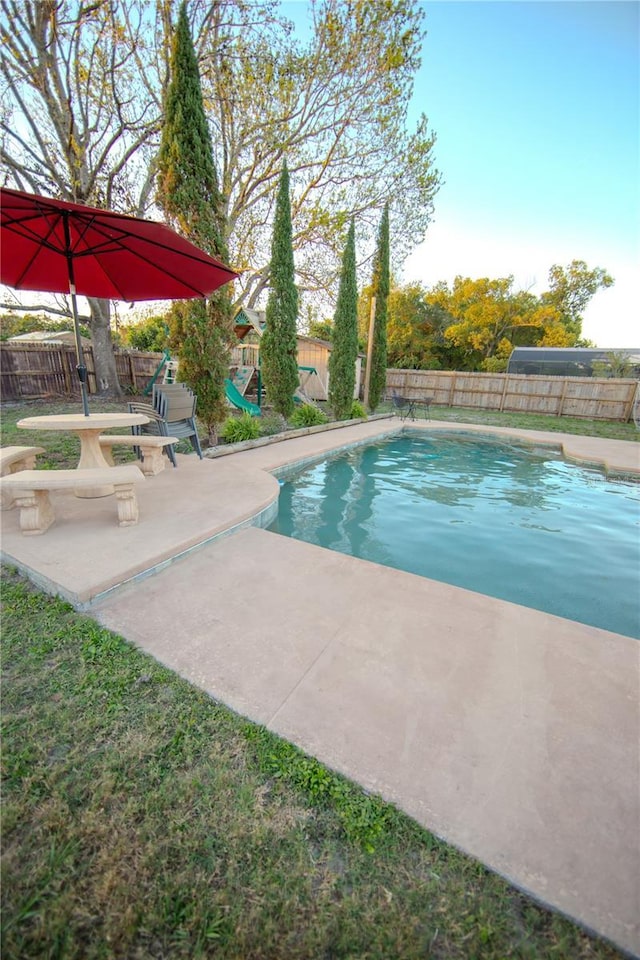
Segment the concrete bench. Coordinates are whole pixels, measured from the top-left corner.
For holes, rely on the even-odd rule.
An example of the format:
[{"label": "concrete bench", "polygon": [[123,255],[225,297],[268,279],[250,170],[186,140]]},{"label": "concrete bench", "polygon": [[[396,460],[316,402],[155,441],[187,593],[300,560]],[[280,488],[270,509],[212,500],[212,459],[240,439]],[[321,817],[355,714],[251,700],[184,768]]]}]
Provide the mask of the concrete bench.
[{"label": "concrete bench", "polygon": [[45,533],[55,519],[49,493],[55,490],[66,490],[73,491],[97,487],[108,484],[113,486],[117,502],[118,522],[120,526],[131,526],[138,522],[138,507],[134,484],[145,479],[138,467],[134,464],[104,468],[49,470],[25,470],[0,478],[0,491],[11,493],[20,509],[20,528],[23,535],[37,535]]},{"label": "concrete bench", "polygon": [[114,464],[111,448],[115,445],[123,445],[139,447],[143,458],[140,467],[145,476],[154,476],[161,472],[165,466],[163,455],[163,448],[178,443],[178,438],[170,436],[138,435],[99,435],[100,447],[108,463]]},{"label": "concrete bench", "polygon": [[[31,470],[35,468],[36,455],[46,452],[43,448],[36,446],[8,446],[0,449],[0,478],[24,470]],[[13,495],[7,491],[1,496],[1,506],[2,510],[10,509],[16,504]]]}]

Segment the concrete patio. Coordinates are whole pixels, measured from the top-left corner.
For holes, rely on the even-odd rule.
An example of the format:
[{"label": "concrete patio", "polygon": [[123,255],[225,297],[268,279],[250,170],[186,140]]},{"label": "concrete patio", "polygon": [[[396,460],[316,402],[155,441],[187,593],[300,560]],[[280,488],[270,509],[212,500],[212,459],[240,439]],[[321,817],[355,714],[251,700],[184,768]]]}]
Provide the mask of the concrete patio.
[{"label": "concrete patio", "polygon": [[[636,640],[284,538],[263,529],[276,510],[278,483],[270,471],[401,430],[403,424],[396,419],[367,422],[202,461],[190,456],[139,486],[140,524],[119,529],[112,498],[89,502],[62,494],[55,499],[57,521],[43,537],[21,537],[16,511],[2,513],[2,559],[24,571],[44,589],[61,595],[231,707],[289,739],[330,766],[398,805],[429,829],[474,856],[528,892],[631,953],[640,954],[640,644]],[[411,428],[477,431],[563,446],[567,457],[640,475],[640,445],[627,442],[437,422],[418,423]]]}]

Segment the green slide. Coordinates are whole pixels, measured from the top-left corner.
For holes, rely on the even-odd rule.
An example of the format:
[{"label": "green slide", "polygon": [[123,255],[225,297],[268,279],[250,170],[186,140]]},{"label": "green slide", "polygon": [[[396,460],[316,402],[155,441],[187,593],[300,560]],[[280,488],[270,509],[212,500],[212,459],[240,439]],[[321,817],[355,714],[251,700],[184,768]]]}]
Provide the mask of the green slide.
[{"label": "green slide", "polygon": [[261,412],[260,407],[245,399],[244,397],[237,389],[229,378],[225,378],[225,391],[227,399],[235,406],[239,409],[249,412],[253,416],[260,416]]}]

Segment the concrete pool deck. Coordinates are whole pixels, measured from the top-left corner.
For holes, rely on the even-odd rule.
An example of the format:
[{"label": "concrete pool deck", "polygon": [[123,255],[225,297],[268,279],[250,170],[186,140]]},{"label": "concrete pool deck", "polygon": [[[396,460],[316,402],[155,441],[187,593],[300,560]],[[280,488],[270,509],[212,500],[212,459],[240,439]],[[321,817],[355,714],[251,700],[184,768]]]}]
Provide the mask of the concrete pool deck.
[{"label": "concrete pool deck", "polygon": [[[279,484],[269,471],[399,431],[404,425],[396,419],[366,422],[203,461],[188,456],[139,487],[140,524],[118,529],[113,498],[88,502],[64,494],[55,498],[57,522],[43,537],[21,537],[16,511],[2,513],[2,560],[17,566],[43,588],[62,596],[237,711],[279,733],[319,759],[391,801],[440,836],[474,856],[528,892],[634,954],[640,954],[640,711],[640,644],[636,640],[284,538],[253,525],[272,516]],[[474,425],[420,421],[407,428],[477,432],[563,446],[568,457],[640,475],[640,444]]]}]

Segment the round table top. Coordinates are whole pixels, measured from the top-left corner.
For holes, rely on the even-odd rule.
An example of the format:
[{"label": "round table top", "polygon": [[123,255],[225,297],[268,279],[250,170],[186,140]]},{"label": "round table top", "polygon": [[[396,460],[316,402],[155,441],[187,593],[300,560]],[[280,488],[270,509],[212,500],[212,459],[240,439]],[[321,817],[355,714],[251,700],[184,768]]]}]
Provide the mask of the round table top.
[{"label": "round table top", "polygon": [[102,430],[113,427],[140,425],[149,422],[149,418],[145,415],[125,412],[115,412],[111,413],[104,413],[90,414],[88,417],[81,413],[46,415],[23,418],[17,422],[17,426],[24,429],[43,430],[77,431],[88,430]]}]

